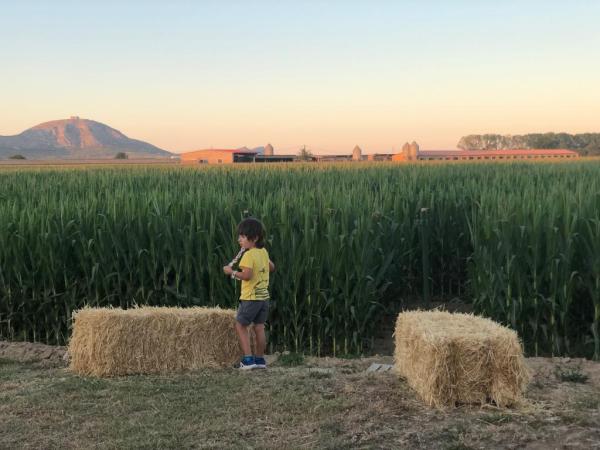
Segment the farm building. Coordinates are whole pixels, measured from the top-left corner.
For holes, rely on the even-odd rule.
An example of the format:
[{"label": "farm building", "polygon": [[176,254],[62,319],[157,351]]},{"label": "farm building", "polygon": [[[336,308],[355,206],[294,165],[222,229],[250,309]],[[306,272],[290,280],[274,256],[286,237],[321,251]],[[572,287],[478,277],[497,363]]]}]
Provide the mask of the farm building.
[{"label": "farm building", "polygon": [[352,155],[346,154],[335,154],[333,155],[313,155],[313,160],[319,162],[333,162],[352,161],[353,159]]},{"label": "farm building", "polygon": [[257,154],[255,160],[256,163],[282,162],[293,162],[298,158],[294,155],[279,155],[273,154],[269,155],[265,154],[261,155],[262,154]]},{"label": "farm building", "polygon": [[295,155],[274,155],[272,146],[269,144],[265,149],[265,154],[259,154],[256,150],[242,149],[207,149],[188,152],[181,154],[181,162],[185,164],[199,164],[197,163],[216,164],[245,163],[252,162],[286,162],[295,160]]},{"label": "farm building", "polygon": [[252,150],[232,149],[203,149],[205,150],[200,150],[183,153],[181,155],[181,163],[196,163],[219,164],[246,162],[254,162],[257,152]]},{"label": "farm building", "polygon": [[[418,144],[414,140],[411,144],[405,143],[400,152],[395,154],[386,153],[362,154],[360,147],[356,146],[351,154],[313,155],[310,160],[320,162],[367,161],[389,161],[458,160],[491,160],[524,159],[565,158],[577,158],[578,154],[574,151],[563,149],[524,149],[502,150],[484,150],[480,151],[466,150],[433,150],[421,151]],[[189,152],[180,154],[181,162],[185,164],[194,163],[221,164],[251,162],[259,163],[280,162],[290,162],[298,160],[297,155],[282,155],[274,154],[273,147],[268,143],[263,154],[246,148],[236,149],[208,149]]]},{"label": "farm building", "polygon": [[353,148],[352,154],[317,155],[314,155],[313,160],[319,162],[333,162],[356,161],[388,161],[392,159],[393,154],[382,153],[368,154],[366,155],[362,153],[362,149],[357,145]]},{"label": "farm building", "polygon": [[326,155],[314,155],[313,160],[319,162],[333,162],[356,161],[388,161],[392,159],[392,154],[377,153],[375,154],[361,155],[360,159],[353,154],[351,155],[346,154]]},{"label": "farm building", "polygon": [[464,150],[435,150],[421,151],[414,141],[412,144],[405,144],[400,153],[393,155],[392,160],[397,161],[438,160],[498,160],[521,159],[565,158],[577,158],[578,154],[574,151],[563,149],[522,149],[500,150],[484,150],[480,151]]},{"label": "farm building", "polygon": [[371,154],[367,155],[367,160],[370,161],[388,161],[392,160],[393,154],[381,153],[374,153],[376,154]]},{"label": "farm building", "polygon": [[267,163],[268,162],[291,162],[297,159],[296,155],[289,155],[275,154],[273,146],[270,143],[265,146],[262,154],[260,153],[256,155],[255,162],[259,163],[263,162]]}]

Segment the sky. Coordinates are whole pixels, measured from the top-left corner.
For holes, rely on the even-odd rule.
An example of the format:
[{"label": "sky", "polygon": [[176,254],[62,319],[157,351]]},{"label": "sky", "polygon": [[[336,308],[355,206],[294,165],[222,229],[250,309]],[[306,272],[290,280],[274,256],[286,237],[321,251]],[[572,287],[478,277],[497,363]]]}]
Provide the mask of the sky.
[{"label": "sky", "polygon": [[356,144],[366,153],[398,151],[405,142],[417,141],[422,149],[453,149],[463,135],[488,133],[521,134],[536,132],[600,132],[600,1],[469,0],[424,1],[301,1],[151,1],[72,1],[0,0],[0,135],[13,135],[42,122],[77,116],[102,122],[130,136],[176,152],[208,148],[255,147],[272,143],[276,153],[296,153],[303,145],[314,153],[350,153]]}]

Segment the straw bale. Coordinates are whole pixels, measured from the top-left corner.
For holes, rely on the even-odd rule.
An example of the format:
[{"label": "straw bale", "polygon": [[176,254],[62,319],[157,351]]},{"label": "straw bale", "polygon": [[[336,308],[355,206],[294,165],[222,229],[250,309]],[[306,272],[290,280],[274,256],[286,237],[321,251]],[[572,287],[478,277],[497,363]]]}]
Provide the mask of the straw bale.
[{"label": "straw bale", "polygon": [[530,375],[526,367],[520,342],[515,332],[488,319],[468,314],[452,313],[441,311],[413,311],[398,314],[395,331],[395,369],[422,398],[428,405],[441,408],[461,404],[481,404],[492,402],[499,406],[512,406],[520,401]]},{"label": "straw bale", "polygon": [[127,310],[108,308],[85,308],[73,313],[73,331],[68,348],[71,359],[69,368],[78,374],[103,377],[133,374],[167,373],[204,368],[231,367],[242,355],[235,329],[235,310],[195,307],[189,308],[141,307]]}]

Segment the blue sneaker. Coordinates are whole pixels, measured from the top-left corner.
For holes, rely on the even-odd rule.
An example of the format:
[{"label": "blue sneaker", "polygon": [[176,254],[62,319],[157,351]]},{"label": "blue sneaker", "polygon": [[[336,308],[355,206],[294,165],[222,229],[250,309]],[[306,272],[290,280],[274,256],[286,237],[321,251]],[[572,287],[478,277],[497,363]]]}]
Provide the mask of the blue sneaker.
[{"label": "blue sneaker", "polygon": [[267,368],[266,361],[264,358],[265,357],[255,357],[255,367],[259,369],[265,369]]},{"label": "blue sneaker", "polygon": [[253,356],[244,356],[241,360],[237,368],[241,370],[248,370],[256,368],[255,359]]}]

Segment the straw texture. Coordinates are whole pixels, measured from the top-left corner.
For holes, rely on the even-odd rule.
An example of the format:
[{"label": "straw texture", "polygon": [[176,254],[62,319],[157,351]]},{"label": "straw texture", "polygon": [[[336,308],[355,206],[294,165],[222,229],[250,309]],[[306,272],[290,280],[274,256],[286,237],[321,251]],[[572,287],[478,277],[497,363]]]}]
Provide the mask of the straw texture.
[{"label": "straw texture", "polygon": [[73,331],[68,348],[70,356],[70,369],[78,374],[104,377],[133,374],[168,373],[208,367],[212,368],[232,366],[242,354],[235,330],[235,311],[216,308],[184,308],[142,307],[128,310],[107,308],[85,308],[73,313]]},{"label": "straw texture", "polygon": [[515,332],[488,319],[467,314],[453,314],[441,311],[415,311],[398,314],[395,331],[395,369],[423,399],[428,405],[442,408],[459,404],[472,403],[482,404],[492,402],[499,406],[510,406],[522,399],[522,394],[530,377],[524,361],[521,344]]}]

